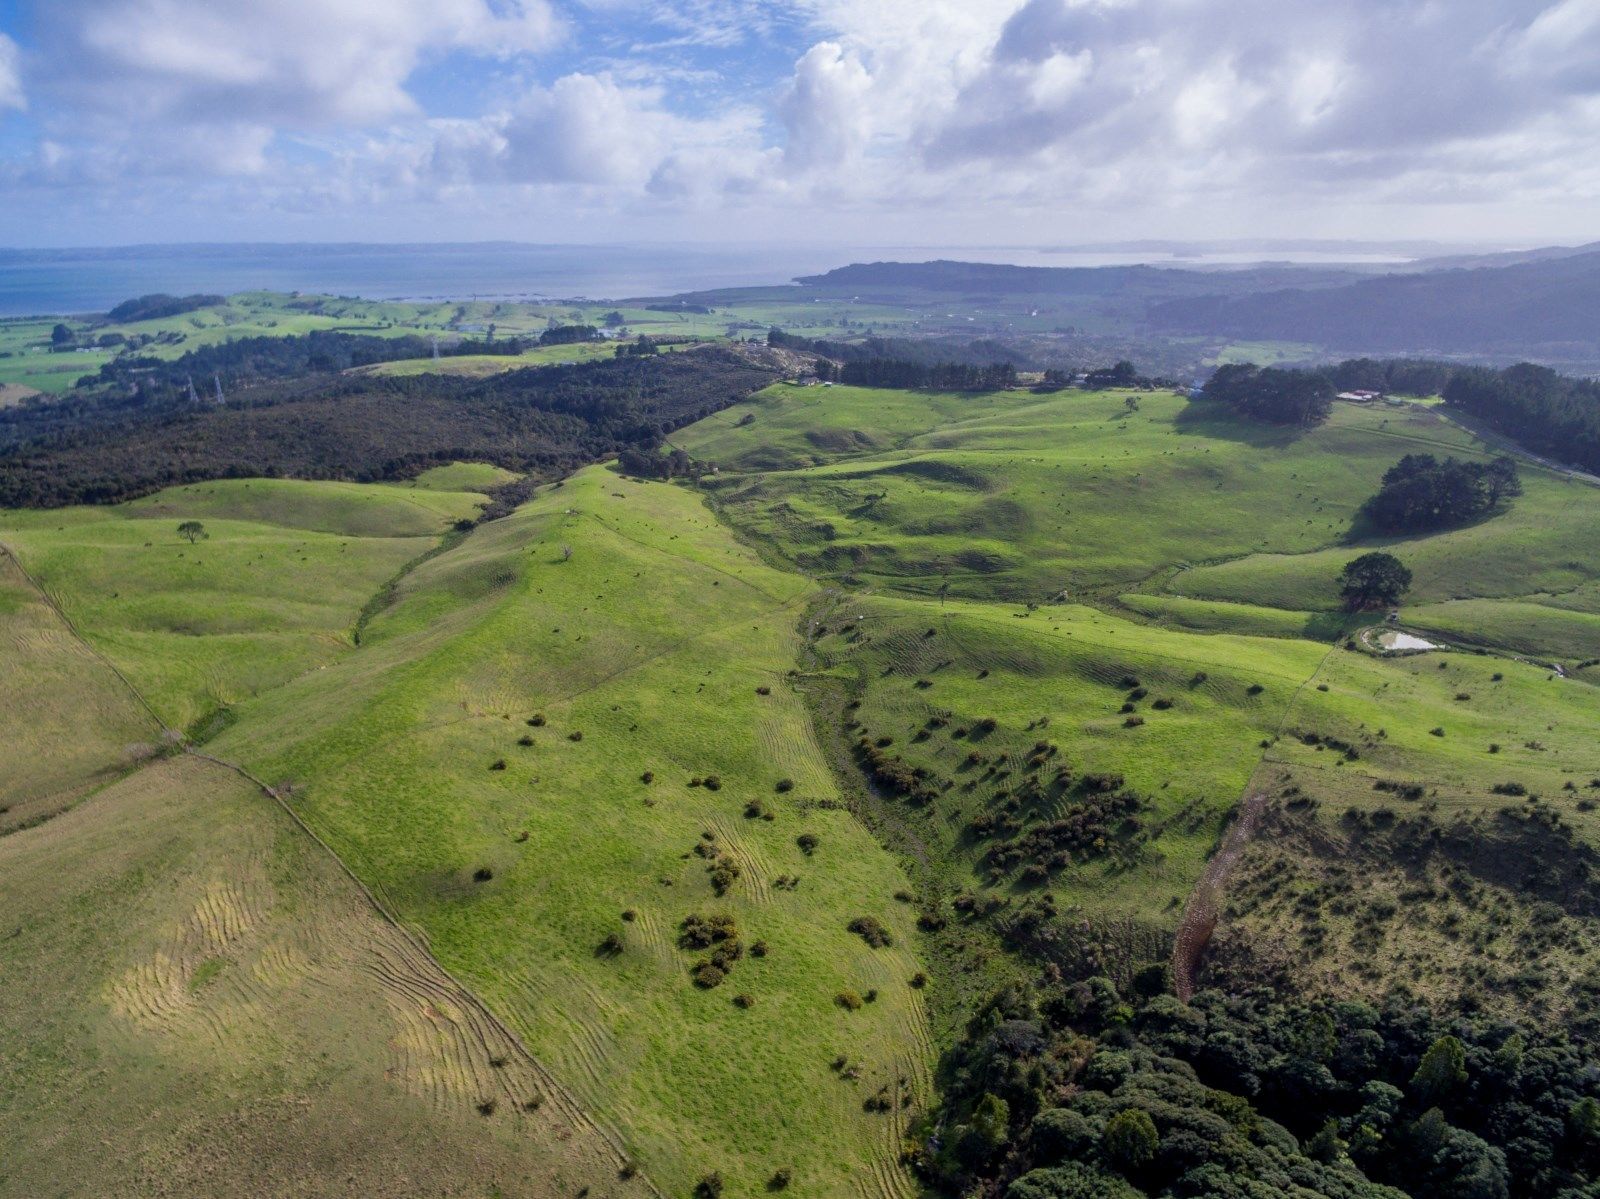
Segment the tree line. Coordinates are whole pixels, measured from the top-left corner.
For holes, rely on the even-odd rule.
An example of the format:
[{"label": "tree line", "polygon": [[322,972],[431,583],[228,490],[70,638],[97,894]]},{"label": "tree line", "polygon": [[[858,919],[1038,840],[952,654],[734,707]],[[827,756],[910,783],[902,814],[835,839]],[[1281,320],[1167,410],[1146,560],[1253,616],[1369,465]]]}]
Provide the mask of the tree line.
[{"label": "tree line", "polygon": [[1448,406],[1475,417],[1531,449],[1594,471],[1600,470],[1600,381],[1565,377],[1546,367],[1523,363],[1505,369],[1463,368],[1456,371],[1441,391]]}]

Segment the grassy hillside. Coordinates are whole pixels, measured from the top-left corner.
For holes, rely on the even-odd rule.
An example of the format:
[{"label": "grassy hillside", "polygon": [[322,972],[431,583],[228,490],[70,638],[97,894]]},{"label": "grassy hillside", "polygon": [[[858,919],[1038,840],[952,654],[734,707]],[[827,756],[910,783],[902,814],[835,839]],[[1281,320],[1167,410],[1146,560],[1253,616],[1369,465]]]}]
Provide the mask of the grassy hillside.
[{"label": "grassy hillside", "polygon": [[1339,408],[1329,425],[1305,435],[1245,422],[1169,394],[1059,392],[947,396],[778,385],[675,438],[675,444],[729,467],[717,500],[740,527],[806,569],[930,593],[947,583],[956,594],[1036,599],[1137,583],[1165,567],[1237,557],[1257,551],[1302,554],[1338,545],[1386,468],[1407,451],[1471,449],[1469,436],[1430,412]]},{"label": "grassy hillside", "polygon": [[8,733],[0,742],[0,834],[43,820],[70,805],[83,792],[150,758],[164,746],[159,723],[118,680],[109,666],[73,636],[57,612],[8,553],[0,552],[0,675],[7,683],[0,691],[0,723]]},{"label": "grassy hillside", "polygon": [[[145,694],[166,725],[193,728],[242,699],[334,661],[353,647],[352,632],[363,606],[383,583],[432,546],[453,520],[473,516],[485,498],[477,493],[276,480],[231,480],[174,488],[126,505],[42,512],[0,511],[0,535],[73,623]],[[199,519],[206,535],[195,543],[178,533],[179,524]]]},{"label": "grassy hillside", "polygon": [[[673,1194],[716,1169],[741,1193],[754,1193],[781,1167],[813,1193],[904,1193],[897,1165],[900,1104],[923,1092],[928,1060],[910,910],[892,897],[906,881],[837,799],[788,671],[798,647],[796,627],[815,589],[743,552],[693,495],[665,485],[639,485],[593,468],[419,567],[402,582],[396,602],[370,623],[359,654],[240,706],[237,722],[210,747],[292,787],[295,806],[526,1039],[535,1053],[623,1138]],[[720,987],[698,987],[690,972],[711,950],[680,947],[681,924],[690,914],[733,916],[745,951]],[[862,915],[882,922],[895,944],[875,949],[845,926]],[[738,870],[719,897],[709,871],[722,863]],[[849,1012],[835,997],[875,992],[874,1001]],[[890,1114],[863,1110],[884,1087]],[[820,839],[810,854],[796,843],[803,833]]]},{"label": "grassy hillside", "polygon": [[152,764],[42,826],[0,839],[0,1195],[127,1195],[547,1196],[648,1194],[641,1182],[620,1181],[621,1157],[566,1096],[397,930],[380,920],[347,877],[264,796],[231,772],[189,757]]},{"label": "grassy hillside", "polygon": [[[964,940],[978,929],[1081,971],[1087,963],[1126,978],[1171,935],[1229,814],[1244,794],[1273,795],[1304,827],[1260,869],[1289,877],[1357,822],[1423,783],[1417,808],[1442,827],[1476,828],[1528,794],[1543,795],[1583,854],[1600,839],[1587,783],[1600,769],[1588,742],[1596,705],[1582,662],[1595,656],[1597,562],[1590,551],[1600,492],[1524,464],[1525,495],[1478,525],[1395,541],[1363,540],[1358,510],[1386,468],[1407,451],[1480,455],[1490,451],[1435,411],[1338,405],[1328,425],[1303,434],[1240,421],[1205,403],[1133,393],[953,396],[778,385],[681,433],[674,442],[724,467],[711,492],[722,514],[770,557],[898,595],[841,600],[816,643],[819,668],[838,698],[820,723],[837,728],[844,766],[874,777],[888,835],[959,905],[930,915],[965,932],[944,937],[975,1000],[992,971]],[[1374,544],[1392,550],[1416,573],[1402,622],[1490,652],[1385,657],[1342,647],[1348,634],[1378,618],[1340,612],[1335,579],[1344,562]],[[1297,958],[1288,975],[1304,987],[1345,971],[1360,954]],[[1108,806],[1081,784],[1090,775],[1119,774],[1130,803]],[[1272,946],[1284,934],[1235,909],[1241,940]],[[1407,974],[1403,955],[1372,971],[1369,998]],[[1511,886],[1501,901],[1525,923],[1539,893]],[[1529,964],[1537,944],[1526,939],[1501,947],[1511,972]],[[1087,923],[1042,921],[1058,931],[1041,949],[1039,911],[1079,913]],[[1519,653],[1564,661],[1574,681],[1511,659]]]}]

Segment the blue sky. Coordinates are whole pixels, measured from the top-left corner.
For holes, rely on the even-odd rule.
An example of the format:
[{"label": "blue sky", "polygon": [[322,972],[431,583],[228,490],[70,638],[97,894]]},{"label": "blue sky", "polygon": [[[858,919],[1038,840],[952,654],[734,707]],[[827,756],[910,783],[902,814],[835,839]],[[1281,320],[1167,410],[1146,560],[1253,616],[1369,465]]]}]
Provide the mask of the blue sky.
[{"label": "blue sky", "polygon": [[1600,239],[1600,0],[843,0],[0,0],[0,245],[61,245],[194,240],[728,240],[911,245],[1062,244],[1129,238],[1322,237],[1484,239],[1514,244]]}]

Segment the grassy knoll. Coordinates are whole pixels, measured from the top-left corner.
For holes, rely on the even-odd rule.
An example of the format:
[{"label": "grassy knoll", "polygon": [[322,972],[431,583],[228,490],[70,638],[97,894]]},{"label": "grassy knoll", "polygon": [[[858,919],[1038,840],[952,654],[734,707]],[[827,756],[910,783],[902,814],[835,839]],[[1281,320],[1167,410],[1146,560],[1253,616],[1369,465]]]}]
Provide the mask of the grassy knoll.
[{"label": "grassy knoll", "polygon": [[267,799],[233,773],[191,757],[150,765],[46,824],[0,840],[0,1193],[17,1196],[306,1195],[374,1196],[523,1194],[545,1196],[645,1194],[639,1184],[618,1181],[619,1157],[510,1042],[482,1020],[472,1002],[392,927],[379,919],[346,876]]},{"label": "grassy knoll", "polygon": [[[114,507],[0,513],[0,537],[94,645],[131,678],[171,727],[187,728],[243,698],[333,661],[352,646],[350,632],[366,600],[407,562],[425,552],[453,520],[472,515],[484,497],[475,493],[274,480],[230,480],[178,488]],[[176,530],[186,520],[201,520],[207,536],[192,544]]]},{"label": "grassy knoll", "polygon": [[[212,748],[294,788],[294,804],[526,1039],[536,1055],[611,1125],[671,1193],[685,1193],[705,1170],[721,1170],[734,1193],[755,1193],[782,1166],[810,1193],[902,1193],[907,1185],[894,1163],[901,1118],[864,1109],[881,1092],[895,1110],[923,1087],[928,1060],[910,909],[892,898],[905,879],[848,812],[831,806],[837,795],[788,672],[798,649],[796,626],[815,588],[742,550],[692,493],[590,469],[415,569],[368,628],[360,652],[247,703]],[[720,987],[697,987],[689,971],[711,951],[679,947],[680,925],[689,914],[733,916],[745,951]],[[896,944],[874,949],[845,926],[860,915],[881,921]],[[709,870],[720,865],[737,869],[719,898]],[[877,996],[852,1012],[835,1001],[845,991]],[[803,833],[820,839],[810,855],[796,843]]]},{"label": "grassy knoll", "polygon": [[488,463],[472,462],[456,462],[425,470],[412,479],[391,485],[407,489],[450,492],[485,492],[512,482],[519,477],[513,472]]}]

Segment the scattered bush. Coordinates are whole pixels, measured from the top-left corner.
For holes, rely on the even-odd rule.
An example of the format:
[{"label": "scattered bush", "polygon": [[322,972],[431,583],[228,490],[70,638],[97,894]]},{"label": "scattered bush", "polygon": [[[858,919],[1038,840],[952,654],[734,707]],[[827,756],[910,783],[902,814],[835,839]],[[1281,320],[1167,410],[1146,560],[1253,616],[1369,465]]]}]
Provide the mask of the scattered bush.
[{"label": "scattered bush", "polygon": [[893,943],[892,933],[872,916],[861,916],[850,921],[847,926],[848,930],[857,934],[872,948],[890,947]]},{"label": "scattered bush", "polygon": [[853,990],[845,990],[838,993],[835,997],[835,1003],[849,1011],[859,1010],[863,1005],[863,998]]},{"label": "scattered bush", "polygon": [[711,962],[702,962],[693,967],[691,972],[695,985],[703,989],[713,989],[722,984],[726,977],[726,971]]}]

